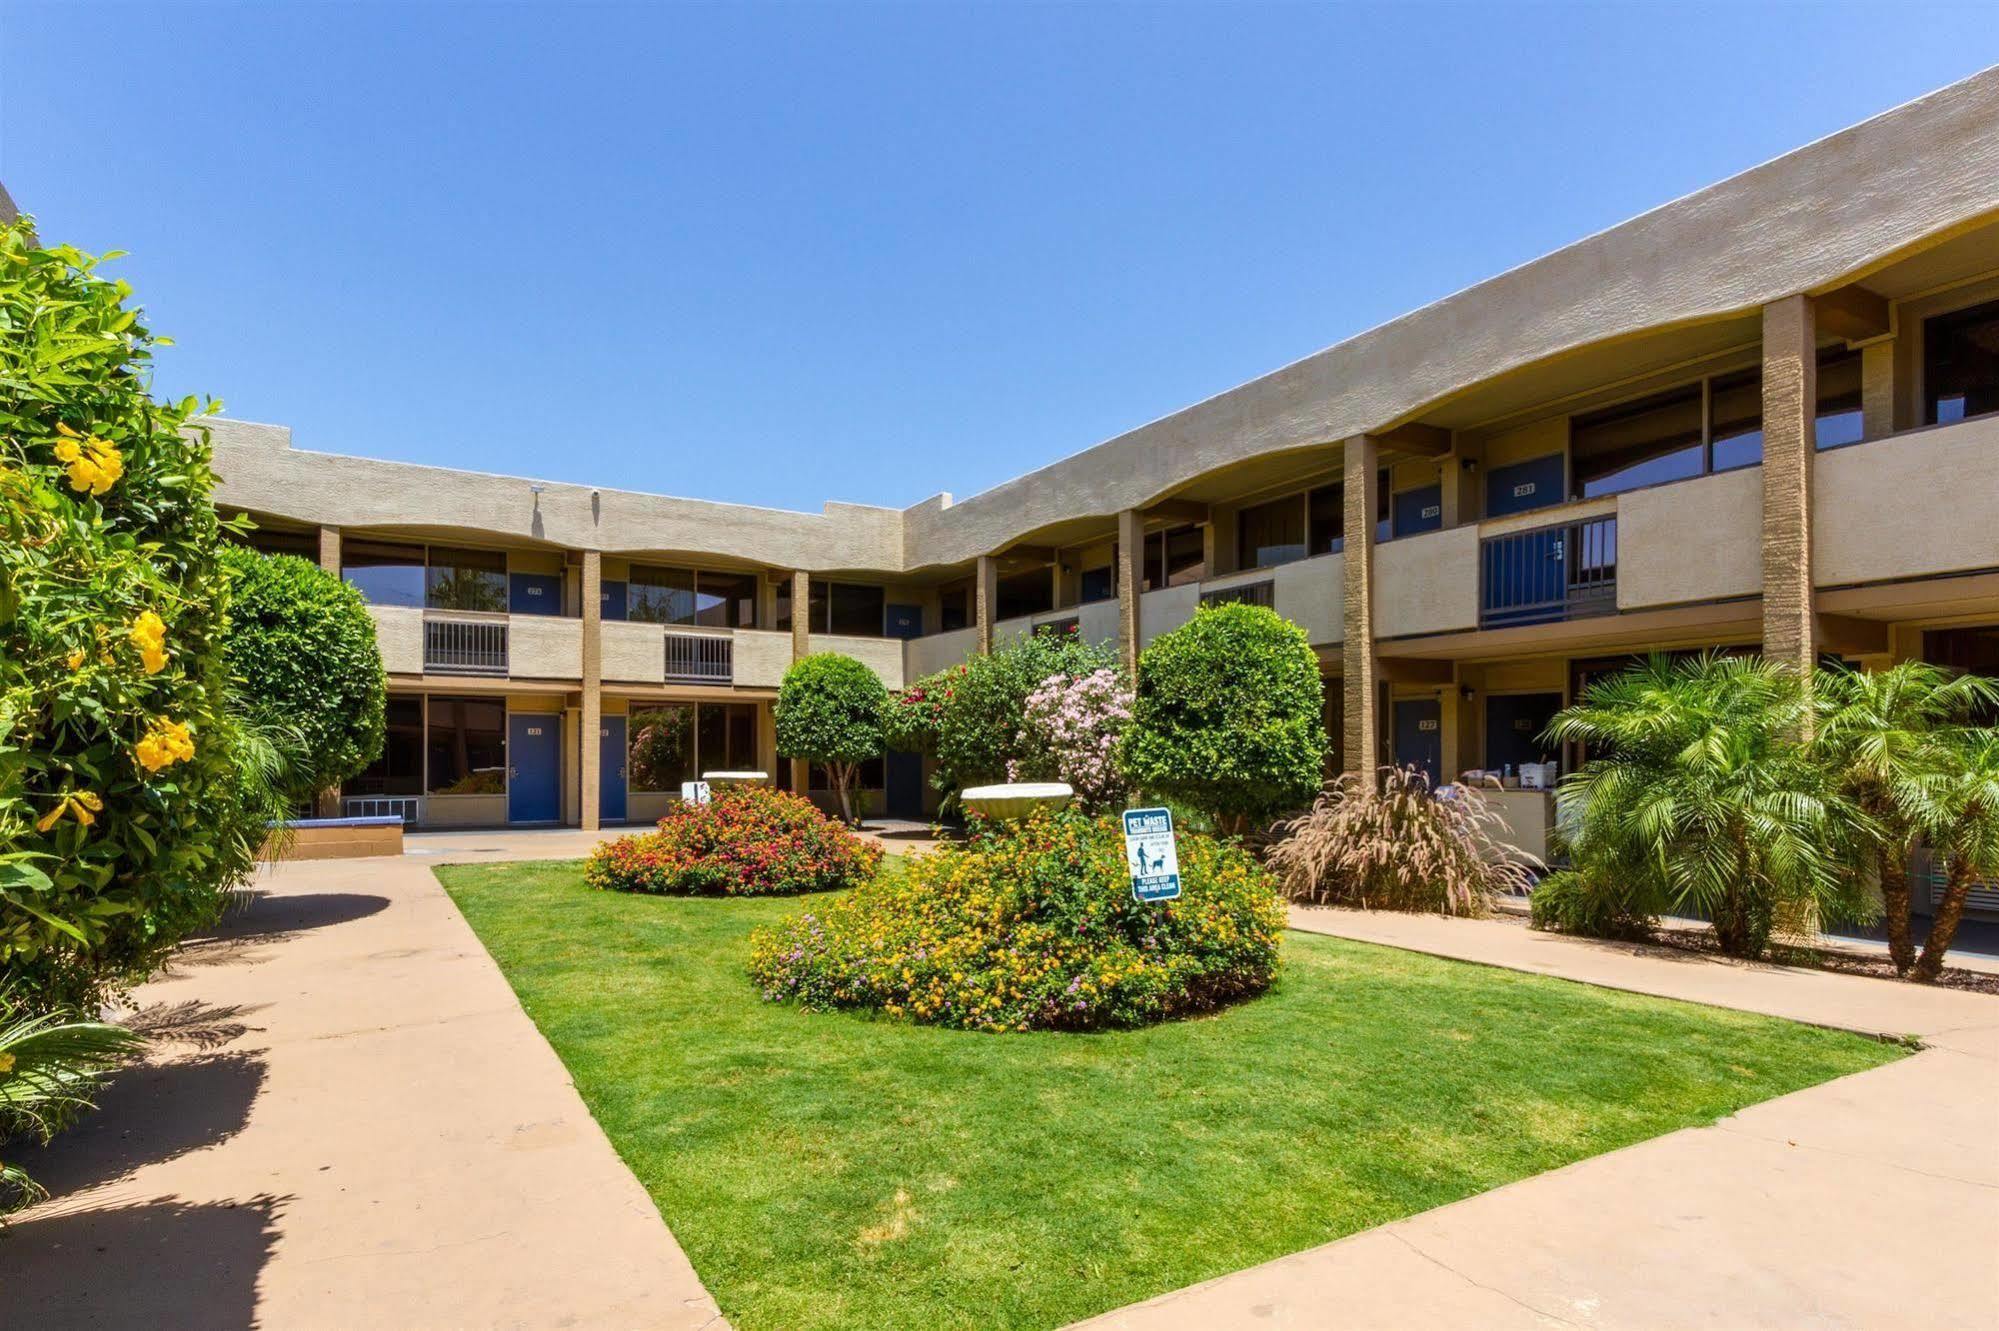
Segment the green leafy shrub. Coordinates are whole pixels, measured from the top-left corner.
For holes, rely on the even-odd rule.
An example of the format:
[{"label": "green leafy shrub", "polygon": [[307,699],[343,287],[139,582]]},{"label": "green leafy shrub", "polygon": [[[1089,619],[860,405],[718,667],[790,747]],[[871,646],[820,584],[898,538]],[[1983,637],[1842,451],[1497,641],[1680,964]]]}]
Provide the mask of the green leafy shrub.
[{"label": "green leafy shrub", "polygon": [[1307,804],[1319,788],[1327,741],[1321,718],[1323,687],[1316,658],[1303,630],[1264,607],[1235,603],[1201,608],[1188,623],[1156,639],[1140,657],[1135,711],[1124,745],[1126,770],[1134,786],[1205,810],[1224,827],[1241,830]]},{"label": "green leafy shrub", "polygon": [[676,895],[763,896],[846,888],[871,879],[881,864],[882,850],[826,816],[804,798],[761,786],[718,787],[709,803],[679,803],[659,822],[657,831],[600,844],[585,862],[585,882],[597,889]]},{"label": "green leafy shrub", "polygon": [[226,611],[208,441],[197,402],[155,403],[146,392],[153,337],[126,303],[130,288],[98,274],[99,260],[67,246],[40,247],[26,218],[0,231],[0,965],[25,1011],[92,1010],[108,993],[145,975],[187,932],[214,919],[232,885],[249,873],[264,831],[257,765],[242,763],[246,728],[230,713],[221,639]]},{"label": "green leafy shrub", "polygon": [[1324,789],[1309,812],[1279,826],[1279,839],[1266,851],[1266,860],[1293,901],[1466,916],[1487,916],[1496,895],[1526,890],[1532,881],[1532,865],[1503,841],[1504,819],[1476,789],[1457,788],[1438,798],[1421,769],[1389,767],[1370,780],[1349,772]]},{"label": "green leafy shrub", "polygon": [[797,1002],[812,1010],[863,1009],[922,1023],[991,1031],[1132,1027],[1210,1009],[1262,992],[1275,976],[1286,913],[1268,874],[1240,847],[1184,832],[1178,844],[1183,895],[1175,901],[1146,904],[1133,899],[1120,822],[1066,811],[1045,814],[925,855],[828,906],[754,933],[750,974],[766,1000]]},{"label": "green leafy shrub", "polygon": [[1530,896],[1530,920],[1532,928],[1581,936],[1636,942],[1650,937],[1657,926],[1660,907],[1648,881],[1643,876],[1605,872],[1596,867],[1588,872],[1570,869],[1556,871],[1543,878]]},{"label": "green leafy shrub", "polygon": [[386,676],[377,647],[374,622],[358,590],[312,562],[290,555],[264,555],[242,546],[225,545],[219,553],[230,590],[224,657],[247,707],[257,716],[296,730],[298,755],[288,774],[292,795],[299,799],[341,784],[366,768],[379,755],[385,737]]},{"label": "green leafy shrub", "polygon": [[887,748],[897,751],[935,756],[940,740],[945,707],[954,693],[956,683],[969,669],[961,664],[936,673],[898,690],[891,691],[883,713],[884,742]]},{"label": "green leafy shrub", "polygon": [[[933,784],[948,794],[970,786],[1009,780],[1010,768],[1026,754],[1020,728],[1029,695],[1055,675],[1079,678],[1116,665],[1116,650],[1111,644],[1088,644],[1075,636],[1046,630],[997,644],[993,651],[904,689],[899,707],[918,714],[934,713],[935,739],[929,750],[937,758]],[[921,692],[921,702],[910,704],[910,695]]]},{"label": "green leafy shrub", "polygon": [[889,696],[879,677],[862,662],[840,653],[815,653],[796,661],[783,676],[775,708],[776,747],[781,756],[806,760],[824,766],[844,817],[850,823],[855,820],[853,796],[860,764],[881,755],[883,748],[883,715]]}]

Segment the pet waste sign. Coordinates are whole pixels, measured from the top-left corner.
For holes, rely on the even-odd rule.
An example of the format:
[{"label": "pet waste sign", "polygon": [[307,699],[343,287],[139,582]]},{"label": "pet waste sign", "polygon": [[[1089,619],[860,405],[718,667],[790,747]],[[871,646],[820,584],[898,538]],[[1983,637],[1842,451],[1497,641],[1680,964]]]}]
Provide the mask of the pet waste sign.
[{"label": "pet waste sign", "polygon": [[1127,810],[1122,814],[1128,867],[1130,871],[1133,895],[1139,902],[1156,902],[1174,899],[1181,895],[1180,879],[1171,812],[1165,808]]}]

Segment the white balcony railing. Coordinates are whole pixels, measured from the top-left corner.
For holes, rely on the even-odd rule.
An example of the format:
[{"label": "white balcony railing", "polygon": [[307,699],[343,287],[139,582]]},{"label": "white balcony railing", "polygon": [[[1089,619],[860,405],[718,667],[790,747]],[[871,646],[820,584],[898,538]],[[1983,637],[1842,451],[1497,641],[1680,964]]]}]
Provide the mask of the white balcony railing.
[{"label": "white balcony railing", "polygon": [[426,673],[490,676],[505,676],[508,672],[508,625],[505,617],[437,612],[426,612],[424,620],[423,667]]}]

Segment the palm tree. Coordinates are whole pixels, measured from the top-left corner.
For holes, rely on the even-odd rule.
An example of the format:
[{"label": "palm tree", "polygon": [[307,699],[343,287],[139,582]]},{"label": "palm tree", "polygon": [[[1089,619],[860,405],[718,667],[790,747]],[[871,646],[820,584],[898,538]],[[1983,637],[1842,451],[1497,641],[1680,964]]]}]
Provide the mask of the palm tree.
[{"label": "palm tree", "polygon": [[1914,965],[1913,974],[1918,981],[1932,982],[1937,978],[1960,921],[1972,884],[1999,874],[1999,729],[1962,731],[1941,746],[1941,769],[1920,779],[1922,790],[1910,800],[1923,808],[1920,824],[1933,852],[1946,867],[1944,893],[1937,906],[1921,956]]},{"label": "palm tree", "polygon": [[[68,1011],[25,1016],[6,992],[0,990],[0,1143],[28,1133],[45,1141],[76,1114],[90,1107],[90,1096],[102,1075],[127,1058],[142,1041],[123,1026],[76,1019]],[[17,1166],[0,1161],[0,1215],[41,1198],[43,1190]]]},{"label": "palm tree", "polygon": [[1948,766],[1952,734],[1978,706],[1999,702],[1999,690],[1988,680],[1915,661],[1872,672],[1832,669],[1819,672],[1815,691],[1820,715],[1814,739],[1815,751],[1834,773],[1840,791],[1869,815],[1879,832],[1872,847],[1891,957],[1898,973],[1906,976],[1917,958],[1911,936],[1911,894],[1907,868],[1927,805],[1938,795],[1933,778]]},{"label": "palm tree", "polygon": [[1638,874],[1670,909],[1709,917],[1723,952],[1744,957],[1760,956],[1780,905],[1809,905],[1826,917],[1848,916],[1854,909],[1846,871],[1867,820],[1836,788],[1796,738],[1811,731],[1811,693],[1794,675],[1756,658],[1709,655],[1677,661],[1658,655],[1629,671],[1595,682],[1548,727],[1551,740],[1581,744],[1594,756],[1562,781],[1557,800],[1560,829],[1579,870]]}]

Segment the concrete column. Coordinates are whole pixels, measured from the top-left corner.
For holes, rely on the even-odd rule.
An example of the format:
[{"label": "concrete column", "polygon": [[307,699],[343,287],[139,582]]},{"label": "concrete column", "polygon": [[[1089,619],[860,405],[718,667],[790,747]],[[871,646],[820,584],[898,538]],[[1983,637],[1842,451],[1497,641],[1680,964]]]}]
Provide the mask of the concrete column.
[{"label": "concrete column", "polygon": [[1799,294],[1770,303],[1763,308],[1763,536],[1762,541],[1763,653],[1767,659],[1808,678],[1815,663],[1813,584],[1811,550],[1811,482],[1815,449],[1816,381],[1816,328],[1812,298]]},{"label": "concrete column", "polygon": [[[792,623],[791,627],[794,663],[810,654],[810,578],[808,571],[798,570],[793,572],[792,591]],[[791,791],[802,797],[809,797],[809,763],[802,759],[791,759]]]},{"label": "concrete column", "polygon": [[1122,662],[1131,680],[1135,685],[1141,638],[1141,599],[1143,587],[1141,569],[1145,539],[1143,517],[1136,509],[1120,510],[1118,521],[1116,584],[1119,603],[1119,637]]},{"label": "concrete column", "polygon": [[977,558],[975,577],[974,607],[977,636],[977,650],[980,655],[990,654],[993,644],[993,627],[997,601],[997,562],[991,555],[982,555]]},{"label": "concrete column", "polygon": [[1371,609],[1375,548],[1375,515],[1379,490],[1378,445],[1372,437],[1362,435],[1344,441],[1344,540],[1342,603],[1344,637],[1342,646],[1344,734],[1342,740],[1342,769],[1372,780],[1378,747],[1377,674]]},{"label": "concrete column", "polygon": [[1895,431],[1894,412],[1896,344],[1894,338],[1886,337],[1864,345],[1861,351],[1863,438],[1869,441],[1887,437]]},{"label": "concrete column", "polygon": [[[337,579],[342,576],[342,540],[340,527],[323,525],[318,529],[320,567]],[[319,792],[316,801],[316,813],[322,817],[338,817],[341,812],[341,791],[338,785]]]},{"label": "concrete column", "polygon": [[602,556],[596,551],[584,551],[581,575],[582,627],[582,689],[577,751],[580,793],[579,827],[588,832],[600,827],[601,777],[599,757],[602,725]]}]

